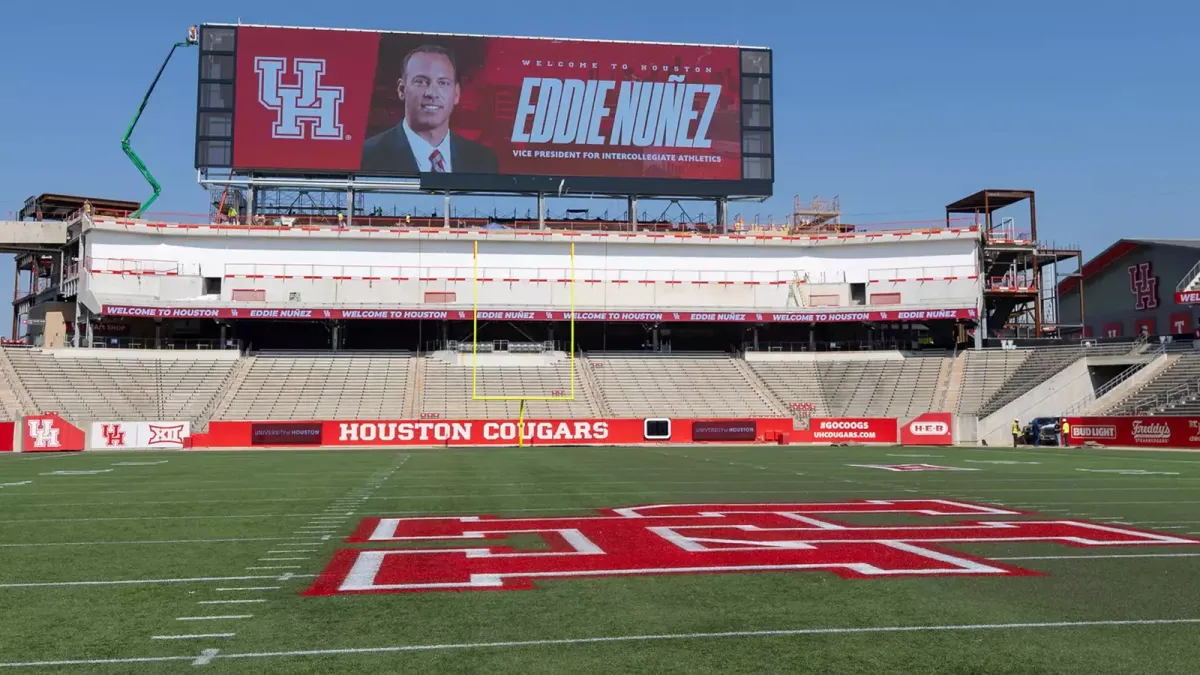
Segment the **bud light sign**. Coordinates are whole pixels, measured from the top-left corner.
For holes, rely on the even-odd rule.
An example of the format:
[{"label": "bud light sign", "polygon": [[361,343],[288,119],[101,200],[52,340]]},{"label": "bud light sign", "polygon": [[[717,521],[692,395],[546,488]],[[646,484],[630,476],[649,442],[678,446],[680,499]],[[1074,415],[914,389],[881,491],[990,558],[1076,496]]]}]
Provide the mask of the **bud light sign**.
[{"label": "bud light sign", "polygon": [[1091,417],[1067,418],[1071,430],[1066,435],[1067,445],[1081,445],[1092,443],[1109,446],[1134,447],[1200,448],[1200,417],[1170,416],[1148,417]]}]

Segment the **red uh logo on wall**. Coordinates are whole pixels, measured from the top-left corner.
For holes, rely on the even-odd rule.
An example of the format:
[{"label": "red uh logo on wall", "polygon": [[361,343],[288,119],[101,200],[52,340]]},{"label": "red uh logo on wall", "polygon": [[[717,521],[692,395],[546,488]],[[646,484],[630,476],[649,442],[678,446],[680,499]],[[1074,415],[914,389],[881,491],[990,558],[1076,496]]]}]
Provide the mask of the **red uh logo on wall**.
[{"label": "red uh logo on wall", "polygon": [[1152,274],[1152,265],[1149,261],[1129,266],[1128,271],[1130,279],[1130,289],[1135,297],[1135,309],[1140,310],[1154,309],[1159,306],[1158,289],[1158,278]]},{"label": "red uh logo on wall", "polygon": [[124,447],[126,435],[124,428],[119,424],[104,424],[102,429],[105,445],[109,447]]}]

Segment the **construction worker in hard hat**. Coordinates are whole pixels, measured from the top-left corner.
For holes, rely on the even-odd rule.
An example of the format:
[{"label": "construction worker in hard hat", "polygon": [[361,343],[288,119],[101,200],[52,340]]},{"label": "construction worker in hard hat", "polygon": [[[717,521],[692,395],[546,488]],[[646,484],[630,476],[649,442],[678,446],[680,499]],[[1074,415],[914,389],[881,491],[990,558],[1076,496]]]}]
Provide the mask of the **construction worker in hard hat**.
[{"label": "construction worker in hard hat", "polygon": [[1019,420],[1014,419],[1012,425],[1012,429],[1013,447],[1017,447],[1019,443],[1021,432]]}]

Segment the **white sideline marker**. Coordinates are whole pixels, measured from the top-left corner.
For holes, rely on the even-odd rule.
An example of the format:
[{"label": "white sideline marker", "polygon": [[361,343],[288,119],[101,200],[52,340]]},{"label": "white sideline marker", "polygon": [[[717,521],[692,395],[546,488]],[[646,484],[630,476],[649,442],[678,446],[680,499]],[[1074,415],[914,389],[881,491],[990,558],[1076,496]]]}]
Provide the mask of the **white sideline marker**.
[{"label": "white sideline marker", "polygon": [[[152,640],[168,640],[191,639],[220,638],[226,638],[235,636],[235,633],[212,633],[210,634],[171,635],[157,636],[152,636]],[[11,665],[12,664],[0,664],[0,667]]]}]

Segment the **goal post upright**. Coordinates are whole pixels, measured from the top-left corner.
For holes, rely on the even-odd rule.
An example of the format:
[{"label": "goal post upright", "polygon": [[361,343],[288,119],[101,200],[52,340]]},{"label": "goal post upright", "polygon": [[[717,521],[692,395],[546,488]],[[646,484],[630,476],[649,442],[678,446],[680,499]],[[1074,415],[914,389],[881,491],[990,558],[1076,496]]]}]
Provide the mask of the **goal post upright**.
[{"label": "goal post upright", "polygon": [[473,242],[472,309],[472,376],[471,381],[472,401],[519,401],[522,425],[527,401],[564,402],[574,401],[576,397],[576,362],[575,355],[576,285],[575,242],[569,242],[569,277],[566,281],[569,285],[569,343],[567,352],[569,365],[569,380],[568,395],[562,396],[528,395],[480,395],[478,391],[478,361],[479,267],[478,263],[479,243],[477,239]]}]

